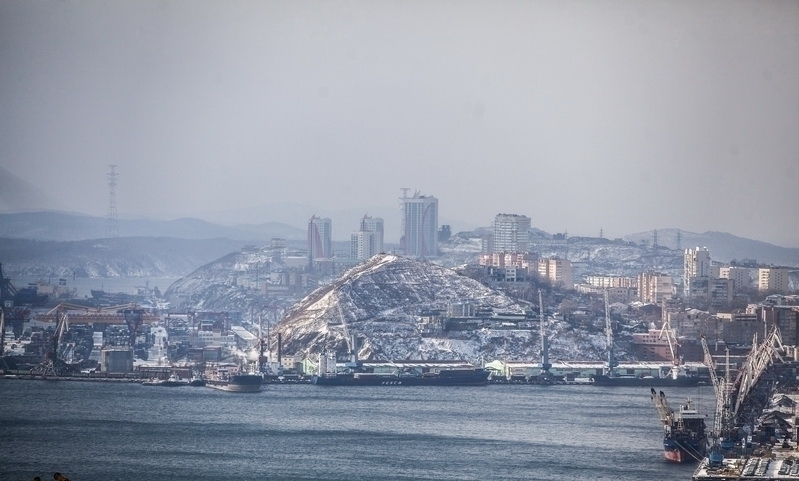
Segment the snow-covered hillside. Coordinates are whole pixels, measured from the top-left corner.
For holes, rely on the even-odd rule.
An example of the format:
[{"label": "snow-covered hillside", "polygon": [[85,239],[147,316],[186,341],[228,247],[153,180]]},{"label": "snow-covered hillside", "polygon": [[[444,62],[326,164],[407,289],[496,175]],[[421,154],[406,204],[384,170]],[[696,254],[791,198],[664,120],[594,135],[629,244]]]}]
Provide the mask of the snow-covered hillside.
[{"label": "snow-covered hillside", "polygon": [[[540,357],[540,338],[537,324],[523,329],[492,328],[447,332],[434,336],[423,336],[419,325],[422,314],[432,309],[446,309],[449,305],[466,302],[498,312],[519,314],[536,307],[522,304],[497,291],[447,268],[431,263],[383,253],[351,269],[332,284],[318,289],[295,305],[276,328],[283,338],[283,351],[288,354],[300,354],[313,357],[325,348],[335,349],[343,356],[349,349],[348,340],[353,337],[361,338],[359,358],[386,360],[419,359],[465,359],[475,362],[497,359],[534,359]],[[563,321],[557,321],[549,327],[551,342],[551,358],[556,359],[601,359],[605,346],[600,324],[577,327]]]}]

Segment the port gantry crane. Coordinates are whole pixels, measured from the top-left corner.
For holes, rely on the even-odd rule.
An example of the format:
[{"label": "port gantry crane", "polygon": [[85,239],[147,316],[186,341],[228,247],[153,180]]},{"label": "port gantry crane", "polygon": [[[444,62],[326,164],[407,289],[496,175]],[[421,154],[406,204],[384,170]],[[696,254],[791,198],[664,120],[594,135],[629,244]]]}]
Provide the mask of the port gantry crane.
[{"label": "port gantry crane", "polygon": [[708,368],[715,391],[717,404],[713,431],[711,435],[711,447],[709,457],[711,465],[720,464],[723,459],[722,450],[734,447],[733,433],[736,425],[752,424],[763,406],[757,406],[758,400],[769,397],[755,394],[764,389],[761,381],[770,381],[765,375],[776,359],[781,360],[779,351],[782,346],[779,330],[775,325],[763,342],[758,344],[756,334],[753,340],[752,349],[738,372],[735,382],[730,382],[729,350],[726,351],[725,374],[724,378],[718,378],[715,366],[704,336],[701,341],[705,356],[705,363]]},{"label": "port gantry crane", "polygon": [[65,362],[59,358],[59,349],[63,336],[69,330],[68,315],[63,311],[59,309],[55,311],[56,325],[51,341],[51,345],[49,350],[46,354],[45,358],[39,366],[37,370],[41,370],[46,375],[50,375],[59,376],[67,374],[72,368]]},{"label": "port gantry crane", "polygon": [[672,365],[670,374],[672,378],[676,379],[679,375],[682,363],[682,358],[677,349],[679,345],[673,330],[671,328],[668,317],[663,324],[659,336],[661,340],[665,335],[669,346]]},{"label": "port gantry crane", "polygon": [[541,343],[542,360],[541,367],[540,378],[542,382],[552,382],[552,375],[550,371],[552,366],[549,360],[549,347],[546,326],[547,322],[545,317],[542,296],[542,292],[539,288],[538,292],[539,300],[539,312]]},{"label": "port gantry crane", "polygon": [[610,313],[608,295],[608,290],[605,289],[604,294],[605,316],[605,325],[607,349],[607,375],[610,377],[616,377],[616,372],[615,368],[619,365],[614,356],[613,343],[614,342],[613,335],[612,325],[610,317]]},{"label": "port gantry crane", "polygon": [[720,465],[723,459],[722,449],[732,448],[732,414],[730,402],[731,395],[729,377],[729,349],[726,350],[725,373],[724,378],[719,378],[716,371],[716,367],[704,336],[701,336],[701,343],[704,353],[704,363],[708,369],[715,393],[716,403],[713,428],[710,437],[710,447],[708,459],[711,465]]},{"label": "port gantry crane", "polygon": [[772,393],[772,384],[774,380],[772,376],[767,375],[776,360],[783,361],[780,352],[782,345],[780,331],[775,325],[765,337],[763,342],[758,345],[756,335],[754,336],[753,347],[738,373],[735,383],[735,399],[733,413],[736,423],[743,425],[753,425],[757,417],[761,414],[764,407],[765,400],[769,398]]}]

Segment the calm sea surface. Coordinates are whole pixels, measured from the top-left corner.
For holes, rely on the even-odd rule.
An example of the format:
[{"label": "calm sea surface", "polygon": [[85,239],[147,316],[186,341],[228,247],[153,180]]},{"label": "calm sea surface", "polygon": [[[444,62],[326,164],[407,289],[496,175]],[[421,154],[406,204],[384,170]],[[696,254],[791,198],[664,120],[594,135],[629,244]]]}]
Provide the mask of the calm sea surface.
[{"label": "calm sea surface", "polygon": [[[156,480],[609,480],[690,480],[695,465],[673,465],[662,461],[661,428],[647,388],[607,388],[588,386],[384,387],[320,387],[309,385],[266,385],[260,394],[225,393],[207,388],[168,388],[119,383],[10,380],[0,380],[0,480],[28,480],[37,475],[49,480],[57,470],[73,481]],[[701,411],[712,415],[711,388],[684,388],[665,391],[674,406],[688,395],[699,400]]]}]

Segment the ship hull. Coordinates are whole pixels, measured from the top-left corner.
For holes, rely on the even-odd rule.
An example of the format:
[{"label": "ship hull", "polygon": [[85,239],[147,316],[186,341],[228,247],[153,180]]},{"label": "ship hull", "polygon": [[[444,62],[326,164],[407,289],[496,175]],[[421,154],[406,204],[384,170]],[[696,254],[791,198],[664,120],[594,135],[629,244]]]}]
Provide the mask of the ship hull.
[{"label": "ship hull", "polygon": [[675,378],[641,377],[626,377],[622,376],[616,377],[612,377],[604,375],[592,376],[594,386],[616,386],[647,387],[690,387],[699,385],[699,378],[695,376],[688,376]]},{"label": "ship hull", "polygon": [[471,370],[443,371],[434,375],[406,376],[401,376],[385,374],[361,373],[349,373],[332,376],[313,376],[312,384],[323,386],[485,386],[488,382],[489,371],[482,369]]},{"label": "ship hull", "polygon": [[262,380],[261,376],[255,375],[236,375],[227,380],[206,380],[205,386],[215,389],[229,392],[244,393],[252,393],[261,391]]},{"label": "ship hull", "polygon": [[704,439],[699,440],[695,439],[691,440],[680,440],[667,437],[664,440],[664,458],[668,461],[676,463],[693,462],[700,460],[706,455],[705,443]]}]

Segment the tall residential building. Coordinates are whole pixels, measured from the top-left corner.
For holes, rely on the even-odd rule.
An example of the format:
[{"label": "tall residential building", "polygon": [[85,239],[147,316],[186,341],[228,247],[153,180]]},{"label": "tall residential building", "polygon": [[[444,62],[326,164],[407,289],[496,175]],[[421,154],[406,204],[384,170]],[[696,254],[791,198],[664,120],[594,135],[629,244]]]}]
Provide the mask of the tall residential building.
[{"label": "tall residential building", "polygon": [[652,272],[644,272],[638,275],[638,297],[641,302],[661,305],[664,299],[672,298],[674,295],[674,284],[671,276],[665,274]]},{"label": "tall residential building", "polygon": [[405,255],[423,258],[437,256],[438,250],[438,199],[432,196],[422,196],[418,191],[411,197],[404,197],[400,199],[402,204],[402,233],[401,244]]},{"label": "tall residential building", "polygon": [[710,276],[711,269],[710,268],[711,263],[709,251],[706,247],[697,247],[693,249],[689,248],[684,251],[684,270],[683,283],[684,294],[687,298],[692,296],[692,284],[697,280],[701,279],[700,283],[705,283]]},{"label": "tall residential building", "polygon": [[542,258],[538,260],[538,272],[541,277],[548,279],[555,285],[562,284],[565,289],[574,289],[574,285],[572,277],[572,266],[570,261],[566,259],[556,258]]},{"label": "tall residential building", "polygon": [[511,214],[499,214],[495,216],[494,225],[493,247],[494,252],[528,252],[530,239],[529,232],[531,226],[531,222],[529,218],[523,215]]},{"label": "tall residential building", "polygon": [[761,291],[776,291],[774,292],[785,294],[789,292],[789,269],[784,267],[770,267],[768,268],[759,268],[758,273],[758,289]]},{"label": "tall residential building", "polygon": [[309,263],[316,259],[333,257],[332,248],[332,221],[328,218],[319,218],[314,215],[310,218],[308,223],[307,240]]},{"label": "tall residential building", "polygon": [[352,233],[351,238],[351,257],[360,260],[366,260],[383,251],[383,228],[384,224],[382,218],[374,218],[365,216],[361,219],[359,231]]}]

